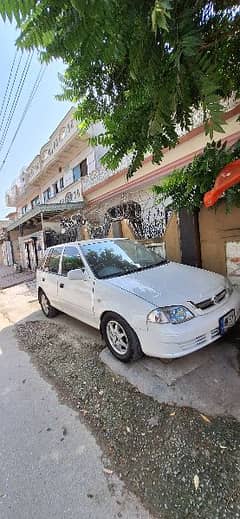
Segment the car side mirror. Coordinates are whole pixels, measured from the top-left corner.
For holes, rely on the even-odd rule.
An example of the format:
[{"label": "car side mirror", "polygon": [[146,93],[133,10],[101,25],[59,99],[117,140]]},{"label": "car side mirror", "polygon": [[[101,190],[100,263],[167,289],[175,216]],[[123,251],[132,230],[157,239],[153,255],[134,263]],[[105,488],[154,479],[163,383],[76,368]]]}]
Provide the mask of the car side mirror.
[{"label": "car side mirror", "polygon": [[73,269],[75,270],[70,270],[67,275],[68,279],[73,280],[80,280],[84,281],[88,278],[86,278],[86,274],[84,270],[82,269]]}]

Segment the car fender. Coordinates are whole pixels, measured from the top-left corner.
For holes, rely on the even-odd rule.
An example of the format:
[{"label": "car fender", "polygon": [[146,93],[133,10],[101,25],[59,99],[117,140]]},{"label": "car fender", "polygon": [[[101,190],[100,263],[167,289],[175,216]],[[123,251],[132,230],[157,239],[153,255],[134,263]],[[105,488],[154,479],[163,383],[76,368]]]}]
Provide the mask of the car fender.
[{"label": "car fender", "polygon": [[96,280],[94,295],[94,313],[99,324],[99,328],[101,325],[101,318],[104,313],[109,312],[114,312],[124,318],[135,331],[146,328],[146,321],[148,313],[155,307],[152,304],[134,294],[128,292],[121,288],[105,283],[104,280]]}]

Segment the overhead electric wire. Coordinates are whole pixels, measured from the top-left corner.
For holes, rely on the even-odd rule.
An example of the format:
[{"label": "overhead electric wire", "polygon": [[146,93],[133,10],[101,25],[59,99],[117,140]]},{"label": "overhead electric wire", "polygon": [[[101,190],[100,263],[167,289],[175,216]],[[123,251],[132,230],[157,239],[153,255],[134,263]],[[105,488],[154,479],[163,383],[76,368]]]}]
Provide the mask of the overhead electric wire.
[{"label": "overhead electric wire", "polygon": [[23,69],[17,89],[15,93],[14,99],[9,113],[7,121],[3,130],[2,136],[0,142],[0,153],[5,143],[6,138],[13,118],[20,98],[23,88],[24,84],[26,80],[31,63],[33,56],[33,51],[30,55],[29,53]]},{"label": "overhead electric wire", "polygon": [[17,107],[23,88],[24,84],[26,80],[30,65],[32,60],[33,55],[33,51],[31,54],[28,54],[24,67],[21,73],[20,79],[16,90],[7,120],[4,127],[3,132],[0,138],[0,151],[1,151],[6,139],[11,123]]},{"label": "overhead electric wire", "polygon": [[0,112],[0,117],[2,116],[3,108],[4,110],[4,111],[2,119],[0,123],[0,134],[4,123],[8,108],[12,95],[13,90],[17,79],[18,72],[21,62],[23,54],[21,53],[14,76],[10,90],[7,100],[5,108],[4,107],[7,95],[7,92],[10,86],[11,78],[12,78],[12,74],[18,51],[16,51],[11,69],[7,85],[2,104]]},{"label": "overhead electric wire", "polygon": [[28,111],[33,100],[36,94],[44,74],[46,69],[46,65],[43,69],[43,65],[42,65],[35,81],[32,89],[26,104],[19,122],[15,132],[9,146],[5,156],[2,162],[0,167],[0,171],[2,170],[6,162],[12,147],[14,143],[20,129]]},{"label": "overhead electric wire", "polygon": [[[3,98],[0,110],[0,120],[2,115],[2,114],[4,107],[7,95],[9,87],[10,87],[11,80],[14,68],[16,59],[17,57],[18,49],[17,49],[14,55],[10,71],[7,84],[6,87],[3,97]],[[16,73],[15,74],[16,76]]]}]

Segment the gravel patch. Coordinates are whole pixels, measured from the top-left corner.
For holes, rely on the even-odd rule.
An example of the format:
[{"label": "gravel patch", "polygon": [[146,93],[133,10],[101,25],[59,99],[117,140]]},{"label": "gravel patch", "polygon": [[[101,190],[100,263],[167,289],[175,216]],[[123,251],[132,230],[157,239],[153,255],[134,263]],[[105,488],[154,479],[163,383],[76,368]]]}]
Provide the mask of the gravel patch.
[{"label": "gravel patch", "polygon": [[106,464],[106,473],[110,479],[112,471],[116,472],[124,481],[129,489],[139,496],[147,508],[159,518],[168,519],[240,519],[240,423],[233,419],[207,417],[192,409],[160,404],[151,398],[142,394],[125,380],[113,374],[99,359],[99,354],[104,345],[82,337],[58,324],[45,322],[29,322],[17,325],[17,333],[22,349],[30,353],[33,363],[38,366],[41,372],[57,389],[60,397],[79,412],[80,418],[87,423],[97,438],[103,450]]}]

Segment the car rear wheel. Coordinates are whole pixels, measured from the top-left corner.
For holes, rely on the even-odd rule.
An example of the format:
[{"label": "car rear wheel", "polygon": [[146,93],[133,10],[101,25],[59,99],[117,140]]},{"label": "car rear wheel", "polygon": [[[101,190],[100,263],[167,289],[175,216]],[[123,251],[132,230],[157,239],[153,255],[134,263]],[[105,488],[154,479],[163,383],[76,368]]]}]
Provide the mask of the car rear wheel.
[{"label": "car rear wheel", "polygon": [[143,354],[138,337],[134,331],[126,321],[121,317],[115,313],[109,312],[103,316],[101,327],[103,337],[108,347],[114,356],[123,362],[127,362],[131,360],[135,360],[141,358]]},{"label": "car rear wheel", "polygon": [[55,317],[58,313],[57,309],[51,306],[50,302],[45,293],[41,290],[39,294],[39,302],[43,312],[46,316],[46,317],[51,318]]}]

